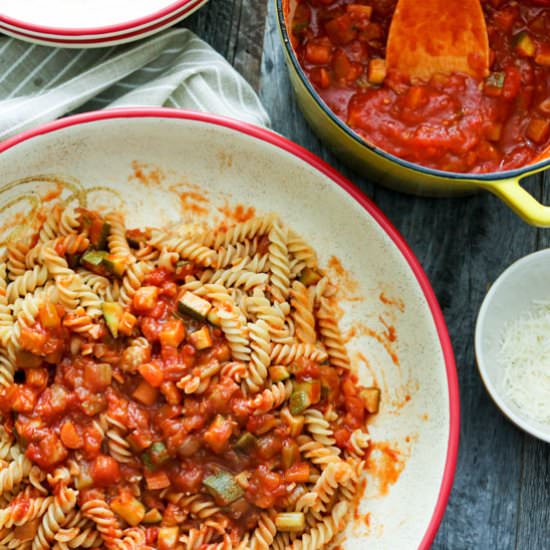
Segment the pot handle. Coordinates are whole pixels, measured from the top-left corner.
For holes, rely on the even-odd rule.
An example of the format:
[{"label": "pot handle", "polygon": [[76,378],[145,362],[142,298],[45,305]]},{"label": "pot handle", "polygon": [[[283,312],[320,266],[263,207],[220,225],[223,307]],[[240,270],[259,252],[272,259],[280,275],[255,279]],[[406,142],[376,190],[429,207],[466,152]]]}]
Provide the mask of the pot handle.
[{"label": "pot handle", "polygon": [[483,187],[501,199],[515,212],[525,221],[531,225],[541,227],[550,227],[550,207],[542,204],[526,190],[520,185],[521,177],[499,181],[484,185]]}]

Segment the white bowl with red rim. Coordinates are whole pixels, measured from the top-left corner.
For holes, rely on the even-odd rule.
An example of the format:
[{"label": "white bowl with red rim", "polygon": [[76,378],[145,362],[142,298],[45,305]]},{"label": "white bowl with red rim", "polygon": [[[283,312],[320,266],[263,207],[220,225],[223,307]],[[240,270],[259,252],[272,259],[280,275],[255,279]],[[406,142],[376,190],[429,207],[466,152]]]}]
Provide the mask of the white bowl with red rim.
[{"label": "white bowl with red rim", "polygon": [[[407,244],[376,206],[357,189],[323,161],[278,134],[244,123],[207,114],[164,109],[127,109],[96,112],[63,119],[0,143],[0,227],[7,228],[12,217],[27,213],[40,196],[50,197],[56,193],[81,197],[90,208],[114,208],[124,210],[129,227],[166,224],[184,217],[195,220],[221,221],[224,212],[236,205],[252,206],[257,213],[274,212],[306,238],[318,252],[321,266],[336,261],[346,269],[335,270],[336,282],[342,297],[342,331],[350,337],[348,348],[361,382],[370,385],[375,378],[382,391],[381,411],[368,423],[373,443],[366,493],[362,499],[357,522],[350,522],[343,548],[429,549],[442,519],[454,477],[459,438],[459,391],[453,353],[445,322],[427,277]],[[200,210],[191,209],[176,193],[201,195]],[[385,450],[390,448],[394,462],[378,461],[376,453],[385,456]],[[155,175],[151,184],[142,178],[149,171]]]},{"label": "white bowl with red rim", "polygon": [[47,3],[36,0],[29,0],[14,3],[10,0],[0,0],[0,32],[25,40],[40,44],[83,48],[109,46],[136,40],[160,31],[188,17],[209,0],[137,0],[127,3],[114,3],[107,0],[99,0],[93,3],[88,0],[52,0]]}]

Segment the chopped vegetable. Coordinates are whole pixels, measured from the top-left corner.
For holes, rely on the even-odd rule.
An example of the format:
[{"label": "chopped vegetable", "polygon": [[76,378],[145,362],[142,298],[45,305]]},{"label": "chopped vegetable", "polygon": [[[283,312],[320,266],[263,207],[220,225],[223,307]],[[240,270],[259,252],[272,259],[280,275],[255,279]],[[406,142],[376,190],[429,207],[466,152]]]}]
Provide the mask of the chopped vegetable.
[{"label": "chopped vegetable", "polygon": [[185,332],[185,327],[182,321],[178,319],[174,319],[167,322],[159,333],[159,338],[161,345],[166,346],[178,347],[185,338],[186,330]]},{"label": "chopped vegetable", "polygon": [[318,270],[312,268],[306,267],[302,272],[300,278],[300,282],[306,286],[310,286],[316,284],[321,280],[322,276]]},{"label": "chopped vegetable", "polygon": [[235,444],[236,448],[242,451],[248,451],[253,448],[256,444],[257,438],[249,432],[244,432],[239,438]]},{"label": "chopped vegetable", "polygon": [[305,423],[305,417],[291,414],[291,413],[287,407],[284,407],[281,411],[280,416],[284,423],[289,427],[291,437],[296,437],[301,434]]},{"label": "chopped vegetable", "polygon": [[158,466],[167,461],[170,457],[167,449],[163,442],[155,442],[149,450],[149,454],[154,465]]},{"label": "chopped vegetable", "polygon": [[170,486],[170,480],[167,475],[164,471],[161,470],[156,472],[145,472],[145,477],[148,490],[160,490],[166,488]]},{"label": "chopped vegetable", "polygon": [[61,441],[67,448],[72,449],[78,449],[82,447],[84,442],[82,437],[77,430],[74,424],[69,420],[62,425],[60,432]]},{"label": "chopped vegetable", "polygon": [[527,31],[523,31],[514,36],[513,40],[514,46],[518,54],[523,57],[533,57],[536,52],[536,45],[535,43]]},{"label": "chopped vegetable", "polygon": [[185,292],[178,302],[178,309],[181,314],[188,315],[198,320],[205,320],[212,307],[208,301],[196,296],[190,292]]},{"label": "chopped vegetable", "polygon": [[370,414],[374,414],[378,413],[379,409],[381,393],[379,388],[375,387],[370,387],[360,391],[360,396],[364,404],[365,408]]},{"label": "chopped vegetable", "polygon": [[305,528],[305,518],[304,513],[298,512],[291,513],[278,513],[275,518],[275,522],[276,526],[279,531],[288,532],[302,532]]},{"label": "chopped vegetable", "polygon": [[506,76],[504,72],[495,72],[490,74],[488,78],[485,81],[484,87],[484,91],[485,95],[492,97],[496,97],[502,95],[502,91],[504,86],[505,78]]},{"label": "chopped vegetable", "polygon": [[101,250],[106,248],[107,244],[107,239],[109,235],[111,227],[109,223],[104,221],[99,218],[95,218],[92,222],[89,233],[90,241],[94,248]]},{"label": "chopped vegetable", "polygon": [[123,276],[125,271],[128,264],[128,258],[123,256],[118,256],[113,254],[109,254],[104,258],[103,263],[105,267],[108,272],[121,277]]},{"label": "chopped vegetable", "polygon": [[116,302],[103,302],[102,307],[104,318],[108,328],[114,338],[118,337],[119,326],[124,312],[122,305]]},{"label": "chopped vegetable", "polygon": [[91,474],[96,484],[100,486],[106,486],[117,483],[120,479],[120,471],[118,462],[112,457],[104,455],[98,455],[92,465]]},{"label": "chopped vegetable", "polygon": [[291,394],[289,408],[290,406],[290,411],[293,415],[300,414],[310,406],[320,401],[321,391],[320,381],[316,380],[312,381],[294,383],[293,393]]},{"label": "chopped vegetable", "polygon": [[158,509],[154,508],[152,509],[147,511],[144,516],[142,521],[144,522],[142,523],[160,523],[162,520],[162,515],[159,511]]},{"label": "chopped vegetable", "polygon": [[81,258],[81,264],[88,269],[93,272],[101,275],[105,273],[105,268],[103,263],[104,259],[108,256],[108,252],[101,250],[90,250],[84,254]]},{"label": "chopped vegetable", "polygon": [[42,325],[45,329],[57,328],[61,325],[61,321],[55,304],[48,302],[46,302],[39,307],[39,318]]},{"label": "chopped vegetable", "polygon": [[120,334],[127,336],[131,335],[137,323],[137,319],[134,315],[127,311],[125,311],[122,316],[119,323],[118,330]]},{"label": "chopped vegetable", "polygon": [[273,382],[278,382],[286,380],[291,376],[287,368],[283,366],[274,366],[269,368],[269,376]]},{"label": "chopped vegetable", "polygon": [[536,118],[532,118],[527,128],[526,133],[527,137],[532,141],[538,144],[544,143],[548,138],[550,134],[550,121],[544,119]]},{"label": "chopped vegetable", "polygon": [[371,59],[368,66],[368,70],[367,77],[370,84],[379,85],[383,83],[386,77],[386,63],[384,59]]},{"label": "chopped vegetable", "polygon": [[281,457],[281,464],[284,469],[288,469],[296,463],[300,458],[300,454],[299,447],[296,442],[292,439],[285,439],[282,446]]},{"label": "chopped vegetable", "polygon": [[203,485],[212,496],[217,504],[220,506],[225,506],[241,497],[244,493],[242,489],[236,481],[233,475],[226,471],[222,470],[214,475],[209,476],[203,480]]},{"label": "chopped vegetable", "polygon": [[155,388],[160,387],[164,379],[164,375],[162,369],[158,364],[154,363],[144,363],[138,367],[138,370],[141,375],[147,382],[151,386]]},{"label": "chopped vegetable", "polygon": [[306,483],[309,479],[311,470],[309,462],[299,462],[294,464],[287,469],[285,473],[285,480],[290,483]]},{"label": "chopped vegetable", "polygon": [[112,368],[110,364],[106,363],[86,363],[84,370],[84,381],[86,386],[94,392],[101,392],[111,385],[112,377]]},{"label": "chopped vegetable", "polygon": [[157,544],[158,550],[173,550],[177,547],[178,543],[179,533],[179,526],[173,526],[171,527],[162,527],[158,529]]},{"label": "chopped vegetable", "polygon": [[143,504],[135,498],[116,497],[110,501],[110,505],[111,509],[122,518],[131,526],[137,526],[143,519],[145,515],[145,508]]},{"label": "chopped vegetable", "polygon": [[134,391],[132,395],[135,399],[139,401],[145,405],[149,406],[153,405],[156,401],[158,396],[158,388],[151,386],[147,381],[143,380]]},{"label": "chopped vegetable", "polygon": [[216,417],[204,434],[203,437],[204,440],[214,452],[219,453],[223,452],[227,446],[227,444],[232,434],[232,422],[221,415],[217,415]]},{"label": "chopped vegetable", "polygon": [[142,430],[138,430],[131,433],[126,437],[131,446],[136,452],[140,452],[150,447],[153,443],[152,439],[151,434]]},{"label": "chopped vegetable", "polygon": [[132,300],[132,304],[135,311],[141,314],[146,314],[153,310],[157,303],[160,291],[159,287],[155,286],[143,286],[137,290]]},{"label": "chopped vegetable", "polygon": [[208,326],[203,326],[202,328],[190,334],[188,340],[196,349],[201,350],[209,348],[213,346],[213,341]]}]

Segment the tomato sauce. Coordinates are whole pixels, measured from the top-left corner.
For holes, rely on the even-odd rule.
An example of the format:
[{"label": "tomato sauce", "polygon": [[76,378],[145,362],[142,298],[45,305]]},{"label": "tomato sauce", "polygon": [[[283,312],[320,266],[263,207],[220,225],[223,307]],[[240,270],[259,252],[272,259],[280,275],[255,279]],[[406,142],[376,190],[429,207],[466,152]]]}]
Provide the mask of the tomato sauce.
[{"label": "tomato sauce", "polygon": [[482,0],[488,30],[491,53],[490,75],[482,82],[464,74],[434,75],[429,82],[406,81],[398,75],[387,73],[385,66],[385,49],[396,0],[298,0],[291,31],[293,42],[299,61],[316,90],[332,111],[368,142],[403,159],[432,168],[455,172],[484,173],[517,168],[530,163],[550,144],[550,0]]}]

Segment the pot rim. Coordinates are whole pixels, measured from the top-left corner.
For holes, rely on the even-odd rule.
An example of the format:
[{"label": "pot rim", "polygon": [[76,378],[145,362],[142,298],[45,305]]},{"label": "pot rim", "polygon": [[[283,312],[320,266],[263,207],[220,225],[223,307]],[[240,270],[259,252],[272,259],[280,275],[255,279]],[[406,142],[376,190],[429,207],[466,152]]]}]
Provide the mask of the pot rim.
[{"label": "pot rim", "polygon": [[376,146],[369,143],[340,119],[328,106],[317,92],[301,67],[291,42],[283,7],[283,0],[275,0],[278,24],[285,50],[297,74],[311,96],[327,116],[349,137],[355,142],[379,156],[404,168],[431,177],[458,181],[462,183],[471,183],[488,184],[511,179],[520,179],[529,174],[539,172],[550,167],[550,158],[518,168],[511,170],[478,174],[453,172],[430,168],[400,158]]}]

